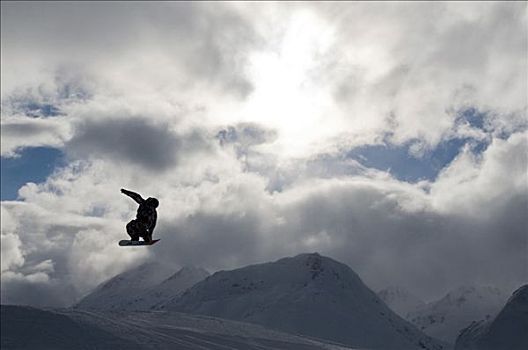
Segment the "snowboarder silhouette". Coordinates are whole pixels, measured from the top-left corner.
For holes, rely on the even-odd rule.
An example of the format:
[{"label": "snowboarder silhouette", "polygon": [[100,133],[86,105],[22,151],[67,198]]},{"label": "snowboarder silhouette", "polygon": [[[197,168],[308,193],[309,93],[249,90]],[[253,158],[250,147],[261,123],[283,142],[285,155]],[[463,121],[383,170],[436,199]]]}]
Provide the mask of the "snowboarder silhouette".
[{"label": "snowboarder silhouette", "polygon": [[121,193],[122,193],[130,197],[140,205],[137,211],[136,218],[129,222],[126,226],[127,233],[131,236],[131,241],[139,241],[140,236],[146,243],[152,243],[152,235],[156,225],[157,217],[156,209],[160,202],[155,198],[150,197],[145,200],[137,193],[125,189],[121,189]]}]

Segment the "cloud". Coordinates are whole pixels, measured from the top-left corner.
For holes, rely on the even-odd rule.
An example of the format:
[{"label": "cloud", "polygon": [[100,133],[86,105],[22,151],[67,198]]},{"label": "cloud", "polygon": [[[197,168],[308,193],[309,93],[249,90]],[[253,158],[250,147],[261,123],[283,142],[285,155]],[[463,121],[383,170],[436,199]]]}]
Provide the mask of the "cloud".
[{"label": "cloud", "polygon": [[18,116],[6,117],[2,117],[1,142],[2,157],[12,157],[16,156],[18,151],[26,147],[50,146],[60,148],[69,137],[70,132],[68,124],[64,122],[63,118],[56,117],[52,119],[46,118],[33,118]]},{"label": "cloud", "polygon": [[[525,279],[528,274],[524,263],[527,244],[525,229],[528,223],[524,214],[528,205],[524,159],[526,135],[517,134],[504,141],[494,141],[482,155],[483,159],[479,164],[454,162],[450,167],[464,167],[468,173],[479,173],[479,179],[459,182],[457,174],[448,172],[442,174],[438,182],[410,184],[379,175],[366,174],[337,178],[315,178],[298,181],[281,192],[269,193],[261,176],[248,175],[205,185],[206,189],[194,189],[203,194],[192,213],[161,223],[160,232],[163,241],[158,258],[185,263],[201,263],[212,269],[237,267],[246,264],[265,261],[306,251],[318,251],[346,262],[374,289],[391,284],[404,285],[427,298],[439,296],[454,286],[468,284],[494,284],[506,289],[513,289]],[[492,171],[471,171],[474,167],[500,170],[510,174],[505,186],[498,186],[495,196],[486,197],[489,184],[498,181]],[[509,153],[517,161],[506,162],[497,153]],[[200,248],[203,254],[195,253]]]},{"label": "cloud", "polygon": [[230,126],[225,129],[220,130],[217,135],[217,137],[222,145],[227,144],[239,144],[244,149],[257,145],[274,141],[277,137],[277,131],[263,127],[256,123],[241,123],[234,126]]},{"label": "cloud", "polygon": [[526,169],[528,169],[527,151],[528,141],[526,132],[512,134],[507,140],[496,138],[481,156],[477,156],[466,149],[447,167],[443,170],[438,179],[431,187],[431,192],[436,200],[435,205],[439,210],[453,212],[462,211],[467,215],[472,214],[476,216],[488,216],[491,212],[482,212],[482,207],[490,208],[504,200],[509,200],[511,196],[526,192],[528,188]]},{"label": "cloud", "polygon": [[21,243],[17,235],[13,234],[1,234],[2,257],[1,264],[2,268],[2,272],[7,271],[12,268],[15,268],[24,264],[24,258],[22,253],[20,249]]},{"label": "cloud", "polygon": [[[237,96],[244,96],[251,91],[251,84],[244,76],[245,55],[238,54],[258,43],[258,35],[248,21],[233,6],[219,5],[211,7],[196,3],[170,3],[160,4],[136,3],[129,6],[109,3],[105,4],[2,4],[2,38],[3,62],[10,67],[2,81],[7,83],[3,95],[15,89],[15,77],[19,78],[17,86],[30,84],[42,76],[42,68],[51,73],[64,65],[72,64],[82,66],[84,71],[127,84],[147,83],[155,77],[172,88],[189,88],[198,82],[229,91]],[[39,52],[38,57],[31,56],[31,52]]]},{"label": "cloud", "polygon": [[[2,221],[2,303],[16,303],[43,306],[68,306],[108,276],[119,273],[124,266],[130,266],[144,258],[144,252],[130,252],[124,255],[117,245],[109,244],[117,239],[117,235],[121,228],[119,223],[74,213],[76,206],[66,207],[74,202],[46,193],[39,193],[36,186],[31,189],[36,192],[32,200],[26,197],[26,201],[34,203],[2,202],[2,217],[9,220],[6,227]],[[25,189],[26,194],[31,190]],[[16,223],[15,227],[10,222]]]},{"label": "cloud", "polygon": [[[131,6],[122,6],[117,4],[77,5],[2,4],[2,61],[4,68],[2,78],[2,156],[12,156],[25,147],[45,146],[62,148],[71,135],[68,131],[82,123],[90,124],[85,117],[96,119],[98,111],[113,119],[109,109],[121,109],[127,114],[148,115],[149,125],[163,123],[169,110],[177,111],[170,116],[175,119],[179,114],[205,109],[204,104],[210,100],[237,99],[243,98],[252,91],[252,86],[245,73],[247,62],[246,52],[260,41],[249,20],[233,7],[221,5],[212,10],[206,5],[189,3],[143,4],[138,3]],[[44,118],[60,114],[60,118]],[[152,116],[162,108],[160,115]],[[38,117],[29,119],[21,116]]]},{"label": "cloud", "polygon": [[182,147],[182,142],[164,125],[155,126],[142,119],[133,117],[119,120],[107,119],[84,123],[76,127],[75,134],[67,146],[68,152],[76,158],[91,157],[104,158],[119,162],[137,164],[153,171],[165,170],[168,166],[173,166],[177,160],[176,153]]},{"label": "cloud", "polygon": [[[212,7],[191,3],[148,4],[138,3],[127,7],[116,4],[3,4],[2,42],[4,67],[2,101],[28,87],[60,85],[70,87],[82,96],[120,98],[127,104],[142,99],[152,105],[175,103],[189,109],[201,109],[204,117],[196,123],[233,125],[242,121],[259,123],[277,131],[276,152],[283,155],[293,152],[306,156],[335,146],[336,137],[350,146],[378,143],[385,138],[398,145],[414,141],[416,154],[428,152],[451,135],[459,111],[475,106],[507,125],[525,120],[526,104],[525,98],[527,66],[525,62],[526,34],[523,30],[525,3],[491,3],[478,7],[460,4],[293,4],[281,6],[274,4],[216,4]],[[87,18],[97,18],[97,27]]]},{"label": "cloud", "polygon": [[423,141],[427,148],[433,147],[443,139],[453,125],[456,112],[469,106],[477,106],[485,111],[491,111],[499,115],[499,119],[512,119],[508,114],[525,115],[527,106],[525,97],[527,68],[524,58],[527,50],[526,44],[525,17],[526,4],[516,3],[490,3],[478,8],[453,3],[423,4],[381,4],[373,5],[364,3],[352,6],[337,4],[312,4],[331,23],[335,25],[339,36],[332,47],[322,59],[316,76],[319,81],[335,91],[335,99],[346,109],[347,129],[355,130],[351,135],[369,133],[374,141],[375,136],[390,131],[392,142],[400,144],[416,138]]},{"label": "cloud", "polygon": [[[468,154],[461,154],[440,176],[437,181],[412,184],[399,181],[381,172],[365,172],[337,177],[326,174],[317,174],[294,181],[280,192],[270,192],[267,187],[269,180],[260,173],[243,171],[243,167],[226,167],[225,160],[216,164],[216,168],[195,174],[192,182],[183,182],[185,171],[163,175],[157,180],[166,185],[171,177],[176,185],[167,185],[162,190],[158,185],[134,179],[135,175],[119,170],[123,166],[103,161],[87,165],[83,172],[73,166],[56,174],[43,185],[27,186],[20,191],[26,205],[3,201],[2,206],[18,225],[2,231],[20,236],[20,244],[26,251],[22,265],[13,263],[2,283],[9,287],[15,281],[10,274],[22,274],[26,280],[45,285],[49,293],[66,284],[70,293],[57,299],[50,293],[49,303],[73,300],[117,272],[151,258],[177,264],[198,264],[213,270],[231,268],[307,251],[317,251],[348,263],[374,289],[390,284],[401,284],[426,297],[436,296],[459,284],[484,283],[513,288],[527,276],[526,266],[521,263],[525,257],[526,239],[524,228],[528,225],[525,217],[527,188],[524,179],[526,134],[513,134],[506,140],[495,139],[477,161],[467,161]],[[144,195],[160,198],[159,223],[155,233],[163,242],[151,257],[146,250],[132,256],[114,243],[125,236],[124,224],[134,216],[135,204],[119,194],[118,189],[121,183],[127,183]],[[121,174],[120,180],[106,175],[114,172]],[[508,172],[508,181],[498,182]],[[33,280],[47,274],[48,280]],[[16,256],[16,249],[12,252],[5,256]]]},{"label": "cloud", "polygon": [[10,272],[6,272],[2,274],[2,285],[1,289],[2,295],[2,304],[11,304],[26,305],[30,299],[32,306],[41,307],[47,307],[52,306],[61,307],[70,305],[74,301],[73,296],[76,294],[71,285],[64,284],[62,280],[58,281],[49,279],[47,274],[39,272],[32,274],[23,276],[23,275]]}]

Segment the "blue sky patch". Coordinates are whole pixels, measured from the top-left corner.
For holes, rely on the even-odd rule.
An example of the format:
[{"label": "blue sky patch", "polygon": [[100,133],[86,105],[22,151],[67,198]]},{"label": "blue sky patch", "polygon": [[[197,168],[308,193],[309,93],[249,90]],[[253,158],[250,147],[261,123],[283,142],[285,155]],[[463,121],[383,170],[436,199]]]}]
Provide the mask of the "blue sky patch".
[{"label": "blue sky patch", "polygon": [[25,184],[29,182],[39,183],[44,181],[52,173],[55,168],[64,163],[64,157],[62,152],[57,149],[45,147],[26,148],[21,152],[19,157],[15,158],[1,158],[1,200],[13,200],[17,198],[18,189]]},{"label": "blue sky patch", "polygon": [[464,121],[468,123],[472,127],[480,129],[485,131],[485,120],[486,114],[473,107],[462,110],[459,114],[457,120],[459,122]]},{"label": "blue sky patch", "polygon": [[409,143],[399,146],[389,144],[385,145],[371,145],[354,148],[347,153],[347,157],[354,159],[367,167],[389,172],[396,178],[403,181],[412,182],[416,182],[422,180],[434,180],[442,169],[452,161],[460,152],[466,143],[471,143],[471,148],[474,153],[482,153],[487,148],[488,143],[484,141],[477,141],[465,138],[454,138],[441,143],[433,150],[418,158],[410,154],[409,149],[412,143]]},{"label": "blue sky patch", "polygon": [[21,106],[21,108],[27,116],[34,117],[41,117],[39,116],[50,117],[57,116],[62,114],[59,108],[58,108],[52,104],[48,103],[29,102]]}]

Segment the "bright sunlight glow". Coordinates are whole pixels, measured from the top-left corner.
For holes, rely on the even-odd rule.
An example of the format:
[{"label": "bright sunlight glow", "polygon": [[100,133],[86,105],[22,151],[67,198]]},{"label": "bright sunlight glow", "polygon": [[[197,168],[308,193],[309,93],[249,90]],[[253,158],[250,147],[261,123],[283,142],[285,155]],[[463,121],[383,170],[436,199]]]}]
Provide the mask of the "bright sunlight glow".
[{"label": "bright sunlight glow", "polygon": [[331,97],[316,85],[318,81],[316,67],[320,58],[327,54],[333,42],[334,36],[332,28],[308,12],[294,16],[287,27],[282,41],[277,51],[257,52],[252,55],[250,73],[255,88],[242,112],[242,116],[246,121],[259,123],[278,130],[279,138],[273,146],[280,148],[280,154],[294,156],[305,152],[319,140],[332,134],[339,127],[333,119],[331,123],[325,123],[325,114],[329,115],[332,104]]}]

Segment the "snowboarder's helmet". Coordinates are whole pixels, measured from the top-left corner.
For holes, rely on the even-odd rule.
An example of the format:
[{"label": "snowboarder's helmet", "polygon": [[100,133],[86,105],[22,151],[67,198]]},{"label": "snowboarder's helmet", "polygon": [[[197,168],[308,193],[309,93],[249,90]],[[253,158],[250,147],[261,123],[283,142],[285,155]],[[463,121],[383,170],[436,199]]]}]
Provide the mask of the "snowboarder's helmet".
[{"label": "snowboarder's helmet", "polygon": [[146,200],[146,204],[151,207],[156,208],[159,206],[159,202],[156,198],[150,197]]}]

